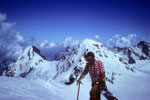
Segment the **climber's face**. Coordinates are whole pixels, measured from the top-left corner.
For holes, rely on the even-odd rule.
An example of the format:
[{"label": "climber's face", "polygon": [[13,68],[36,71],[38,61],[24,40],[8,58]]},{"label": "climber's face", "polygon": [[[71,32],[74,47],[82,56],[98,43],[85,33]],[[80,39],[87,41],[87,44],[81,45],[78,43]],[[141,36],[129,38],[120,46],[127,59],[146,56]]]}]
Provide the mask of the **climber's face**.
[{"label": "climber's face", "polygon": [[94,60],[95,59],[90,56],[89,55],[86,59],[86,60],[89,64],[93,64]]}]

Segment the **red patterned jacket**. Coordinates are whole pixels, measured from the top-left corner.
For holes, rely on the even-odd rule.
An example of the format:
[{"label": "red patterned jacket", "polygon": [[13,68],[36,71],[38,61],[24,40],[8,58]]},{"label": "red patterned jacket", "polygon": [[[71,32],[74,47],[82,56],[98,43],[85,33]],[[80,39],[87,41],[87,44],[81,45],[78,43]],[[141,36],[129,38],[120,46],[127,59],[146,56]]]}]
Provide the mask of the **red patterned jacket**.
[{"label": "red patterned jacket", "polygon": [[[94,64],[91,66],[87,63],[84,70],[82,74],[84,74],[85,75],[89,72],[92,82],[94,82],[98,81],[99,76],[103,73],[105,73],[105,71],[104,66],[102,62],[97,60],[94,60]],[[105,78],[102,80],[105,81]]]}]

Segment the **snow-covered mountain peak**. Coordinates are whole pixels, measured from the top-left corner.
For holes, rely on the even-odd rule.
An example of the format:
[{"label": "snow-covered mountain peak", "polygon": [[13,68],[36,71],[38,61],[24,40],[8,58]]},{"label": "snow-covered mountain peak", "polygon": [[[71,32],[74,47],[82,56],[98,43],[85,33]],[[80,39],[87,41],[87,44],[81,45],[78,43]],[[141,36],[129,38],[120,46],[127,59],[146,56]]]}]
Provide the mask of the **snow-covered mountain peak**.
[{"label": "snow-covered mountain peak", "polygon": [[85,48],[90,48],[88,47],[95,45],[93,44],[97,45],[101,45],[101,46],[103,45],[99,42],[94,41],[94,40],[89,39],[85,39],[80,43],[80,47]]},{"label": "snow-covered mountain peak", "polygon": [[22,55],[20,55],[16,61],[11,63],[12,64],[9,64],[7,68],[3,73],[3,75],[7,76],[16,77],[20,76],[22,77],[26,77],[26,75],[32,71],[34,69],[38,67],[38,65],[40,65],[45,59],[46,58],[42,55],[41,54],[39,49],[34,46],[28,46],[24,51]]},{"label": "snow-covered mountain peak", "polygon": [[147,42],[143,41],[140,41],[137,46],[140,47],[144,48],[142,47],[148,47],[149,46]]},{"label": "snow-covered mountain peak", "polygon": [[90,51],[94,53],[95,55],[95,59],[98,60],[102,61],[104,64],[106,71],[107,80],[111,82],[112,83],[114,83],[115,77],[115,75],[120,75],[127,72],[128,73],[136,71],[134,69],[134,68],[129,66],[127,61],[123,59],[121,55],[113,52],[107,48],[105,47],[100,43],[93,40],[87,39],[86,39],[82,41],[78,47],[71,55],[67,56],[60,61],[57,66],[57,70],[58,72],[54,78],[54,79],[61,80],[66,84],[72,84],[77,78],[80,73],[81,75],[81,73],[85,67],[86,63],[86,61],[84,57],[86,54],[86,53]]},{"label": "snow-covered mountain peak", "polygon": [[118,55],[116,54],[107,48],[103,46],[103,44],[99,42],[93,41],[95,40],[86,39],[84,40],[83,40],[79,46],[78,50],[80,51],[84,51],[84,56],[87,52],[91,52],[90,51],[94,53],[97,60],[98,59],[105,57],[104,58],[106,57],[107,58],[113,55],[114,56]]},{"label": "snow-covered mountain peak", "polygon": [[46,59],[45,56],[43,56],[40,52],[40,51],[37,47],[33,46],[28,46],[24,51],[22,55],[20,57],[24,56],[28,56],[30,59],[34,57],[35,54],[37,54],[43,58],[44,59]]}]

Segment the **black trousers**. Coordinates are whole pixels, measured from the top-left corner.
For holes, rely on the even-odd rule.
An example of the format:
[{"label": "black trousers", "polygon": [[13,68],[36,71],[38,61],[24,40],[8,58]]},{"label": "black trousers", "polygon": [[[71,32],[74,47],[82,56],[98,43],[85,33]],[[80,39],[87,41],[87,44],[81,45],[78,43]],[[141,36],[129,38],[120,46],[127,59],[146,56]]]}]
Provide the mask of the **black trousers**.
[{"label": "black trousers", "polygon": [[[101,81],[103,82],[99,82],[99,84],[98,84],[96,89],[94,90],[93,91],[91,87],[90,94],[90,100],[101,100],[101,93],[103,89],[104,89],[106,85],[105,81]],[[92,87],[97,83],[93,82],[92,85]]]}]

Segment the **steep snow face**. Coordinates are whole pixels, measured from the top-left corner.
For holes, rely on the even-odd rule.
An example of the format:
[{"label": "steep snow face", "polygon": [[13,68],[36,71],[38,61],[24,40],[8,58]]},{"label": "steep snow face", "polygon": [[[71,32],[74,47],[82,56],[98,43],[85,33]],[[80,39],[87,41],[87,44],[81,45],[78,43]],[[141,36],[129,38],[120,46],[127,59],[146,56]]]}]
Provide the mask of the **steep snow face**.
[{"label": "steep snow face", "polygon": [[[30,74],[31,74],[31,71],[34,72],[38,70],[39,69],[43,69],[40,71],[42,71],[47,68],[47,69],[52,66],[51,65],[52,62],[50,62],[46,61],[44,56],[41,55],[39,50],[34,46],[30,46],[25,49],[23,54],[19,56],[17,60],[16,61],[11,63],[8,67],[7,70],[5,70],[3,74],[4,76],[17,77],[25,77]],[[58,62],[54,62],[54,64],[56,63]],[[33,75],[32,78],[34,77]],[[38,75],[37,77],[39,77]]]},{"label": "steep snow face", "polygon": [[114,84],[115,80],[117,80],[116,77],[117,75],[118,77],[127,73],[132,74],[132,72],[136,72],[135,71],[134,67],[130,66],[126,60],[124,60],[122,56],[118,54],[116,54],[110,50],[106,48],[100,43],[89,39],[84,39],[86,40],[83,40],[76,50],[70,56],[66,56],[65,59],[61,59],[57,66],[57,70],[58,72],[54,78],[55,79],[64,82],[66,84],[71,84],[76,80],[79,75],[83,70],[86,64],[85,58],[84,57],[87,52],[91,51],[95,54],[95,58],[98,60],[102,61],[105,67],[106,73],[106,80],[113,84]]},{"label": "steep snow face", "polygon": [[123,57],[124,58],[131,64],[136,63],[136,60],[149,60],[150,58],[150,44],[145,42],[146,41],[142,41],[138,43],[137,46],[129,47],[119,48],[121,47],[116,47],[112,48],[112,52],[113,51],[117,53],[120,53]]}]

